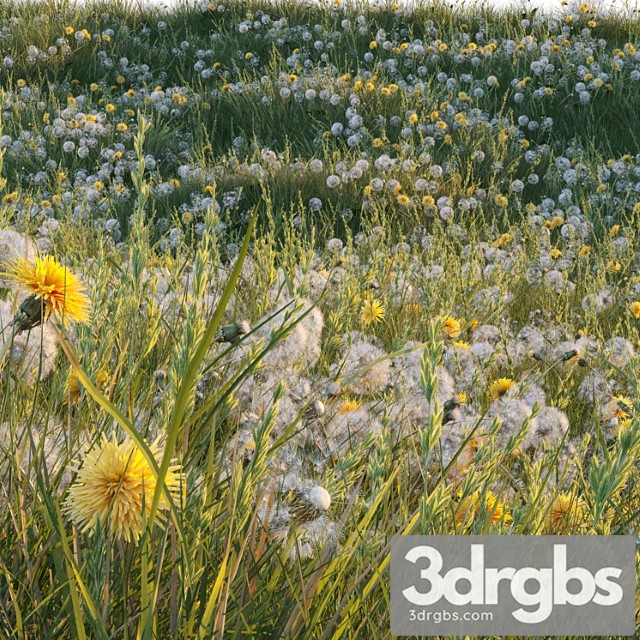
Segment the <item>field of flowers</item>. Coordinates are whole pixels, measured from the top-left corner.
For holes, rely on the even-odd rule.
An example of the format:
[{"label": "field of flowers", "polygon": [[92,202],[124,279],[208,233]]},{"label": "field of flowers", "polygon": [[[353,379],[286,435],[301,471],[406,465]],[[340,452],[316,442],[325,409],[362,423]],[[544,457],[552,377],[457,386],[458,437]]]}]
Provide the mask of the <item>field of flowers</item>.
[{"label": "field of flowers", "polygon": [[67,2],[8,3],[0,9],[0,639],[389,638],[389,539],[395,534],[635,534],[640,527],[638,357],[640,334],[640,23],[598,14],[589,4],[566,6],[560,15],[427,6],[267,3],[234,0],[144,13],[116,2],[75,8]]}]

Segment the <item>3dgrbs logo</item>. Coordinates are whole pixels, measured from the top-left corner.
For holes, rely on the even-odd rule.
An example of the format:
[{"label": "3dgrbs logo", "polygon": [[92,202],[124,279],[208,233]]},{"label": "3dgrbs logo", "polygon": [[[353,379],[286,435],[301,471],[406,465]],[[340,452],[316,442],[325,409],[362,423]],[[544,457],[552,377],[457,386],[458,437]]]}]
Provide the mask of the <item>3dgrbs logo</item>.
[{"label": "3dgrbs logo", "polygon": [[593,635],[622,636],[635,634],[635,538],[631,536],[395,536],[391,542],[391,631],[393,635]]}]

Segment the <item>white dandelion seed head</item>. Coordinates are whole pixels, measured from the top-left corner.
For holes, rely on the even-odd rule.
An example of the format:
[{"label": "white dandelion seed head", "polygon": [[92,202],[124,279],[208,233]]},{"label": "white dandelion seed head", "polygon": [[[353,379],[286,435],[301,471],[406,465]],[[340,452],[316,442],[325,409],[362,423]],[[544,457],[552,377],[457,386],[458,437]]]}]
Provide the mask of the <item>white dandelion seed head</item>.
[{"label": "white dandelion seed head", "polygon": [[540,407],[543,407],[546,403],[546,395],[543,389],[539,386],[532,383],[528,384],[520,383],[522,384],[517,384],[507,391],[506,395],[509,397],[517,398],[524,402],[527,406],[532,407],[536,404]]},{"label": "white dandelion seed head", "polygon": [[544,405],[537,416],[537,426],[529,431],[523,443],[523,449],[526,450],[532,448],[536,453],[536,459],[543,458],[547,451],[553,451],[558,447],[565,437],[570,427],[568,418],[564,412],[556,408],[545,406]]},{"label": "white dandelion seed head", "polygon": [[507,396],[503,396],[491,404],[487,413],[488,418],[493,418],[498,417],[500,422],[500,426],[497,433],[497,442],[498,446],[505,446],[510,438],[520,432],[528,418],[530,419],[527,434],[535,433],[538,428],[537,418],[531,418],[532,410],[530,406],[521,400]]},{"label": "white dandelion seed head", "polygon": [[314,508],[320,511],[328,511],[331,505],[331,497],[328,491],[324,487],[317,485],[319,486],[314,486],[307,490],[306,497]]},{"label": "white dandelion seed head", "polygon": [[612,365],[619,368],[628,365],[635,356],[635,349],[632,343],[624,338],[619,336],[616,336],[606,341],[605,357]]},{"label": "white dandelion seed head", "polygon": [[594,405],[600,405],[604,398],[608,397],[611,393],[611,383],[603,375],[596,371],[589,371],[578,387],[578,397],[582,400]]},{"label": "white dandelion seed head", "polygon": [[495,346],[502,340],[502,333],[500,329],[494,325],[486,324],[477,327],[473,332],[473,338],[474,342],[485,342]]},{"label": "white dandelion seed head", "polygon": [[341,351],[345,354],[341,366],[338,362],[332,366],[333,372],[339,375],[342,380],[346,391],[359,395],[369,395],[383,391],[389,383],[391,376],[391,365],[389,359],[384,359],[387,353],[356,332],[342,336],[346,347]]},{"label": "white dandelion seed head", "polygon": [[[37,255],[37,248],[33,241],[27,236],[9,229],[0,230],[0,263],[12,262],[17,258],[24,258],[32,262]],[[10,281],[0,276],[0,287],[5,288],[9,288],[14,286]]]}]

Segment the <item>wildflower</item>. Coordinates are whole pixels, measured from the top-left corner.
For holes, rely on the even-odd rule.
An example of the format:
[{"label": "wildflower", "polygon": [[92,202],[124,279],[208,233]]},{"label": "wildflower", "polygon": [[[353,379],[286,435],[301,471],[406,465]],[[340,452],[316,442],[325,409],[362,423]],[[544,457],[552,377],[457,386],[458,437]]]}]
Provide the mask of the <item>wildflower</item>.
[{"label": "wildflower", "polygon": [[350,398],[346,398],[342,406],[339,410],[339,413],[350,413],[356,411],[360,406],[360,402],[356,399]]},{"label": "wildflower", "polygon": [[443,319],[443,331],[448,338],[455,340],[460,336],[461,330],[461,323],[453,317],[449,316],[445,316]]},{"label": "wildflower", "polygon": [[507,205],[508,204],[508,200],[504,195],[498,194],[494,197],[494,202],[496,206],[503,207]]},{"label": "wildflower", "polygon": [[606,421],[614,419],[623,420],[627,419],[631,417],[633,404],[630,399],[623,396],[616,396],[604,406],[603,417]]},{"label": "wildflower", "polygon": [[90,301],[84,292],[84,288],[77,277],[60,264],[51,256],[46,256],[42,258],[36,258],[34,263],[24,258],[18,258],[7,265],[8,271],[4,274],[16,283],[31,292],[32,295],[23,302],[19,310],[26,314],[29,319],[16,316],[19,328],[23,322],[35,322],[35,324],[28,324],[17,331],[29,329],[39,325],[44,319],[44,313],[55,313],[66,325],[70,320],[85,324],[89,322]]},{"label": "wildflower", "polygon": [[366,299],[363,304],[361,312],[362,319],[365,324],[368,325],[374,322],[377,322],[383,319],[385,314],[385,308],[382,303],[375,299]]},{"label": "wildflower", "polygon": [[583,499],[575,496],[571,493],[559,493],[554,499],[546,516],[546,522],[550,530],[554,533],[558,533],[566,531],[584,522],[586,509],[586,505]]},{"label": "wildflower", "polygon": [[606,266],[606,271],[612,273],[617,273],[621,271],[621,266],[619,262],[617,261],[609,261]]},{"label": "wildflower", "polygon": [[[136,444],[130,440],[119,444],[114,436],[111,442],[103,435],[101,446],[96,446],[86,455],[75,482],[70,489],[64,510],[84,533],[94,527],[98,522],[107,523],[115,537],[128,541],[137,541],[142,533],[143,511],[149,516],[156,483],[156,475]],[[171,465],[164,482],[170,494],[177,497],[183,482],[180,465]],[[152,455],[160,462],[162,455],[158,439],[150,447]],[[161,510],[170,507],[164,494],[159,503]]]},{"label": "wildflower", "polygon": [[503,520],[506,523],[512,520],[511,516],[505,512],[504,504],[499,502],[493,492],[489,490],[482,496],[483,500],[481,501],[480,491],[476,491],[471,495],[462,500],[456,511],[456,522],[460,525],[483,513],[488,514],[491,516],[490,524],[496,524]]},{"label": "wildflower", "polygon": [[640,319],[640,303],[639,301],[635,301],[630,304],[629,308],[632,314],[636,319]]},{"label": "wildflower", "polygon": [[489,389],[490,394],[492,399],[496,400],[500,398],[506,394],[515,384],[513,380],[509,378],[500,378],[495,380],[490,384]]},{"label": "wildflower", "polygon": [[71,400],[75,403],[79,402],[80,394],[80,388],[77,376],[75,370],[71,369],[68,376],[66,384],[66,390],[67,394]]}]

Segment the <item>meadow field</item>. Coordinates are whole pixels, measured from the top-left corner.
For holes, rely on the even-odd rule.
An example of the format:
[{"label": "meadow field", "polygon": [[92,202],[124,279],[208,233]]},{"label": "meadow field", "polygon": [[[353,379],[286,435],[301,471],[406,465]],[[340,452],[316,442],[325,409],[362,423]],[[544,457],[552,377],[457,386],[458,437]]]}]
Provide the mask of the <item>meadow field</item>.
[{"label": "meadow field", "polygon": [[0,9],[0,639],[288,639],[389,638],[389,547],[394,534],[637,535],[640,524],[638,359],[640,320],[640,23],[571,2],[557,13],[420,5],[227,1],[143,12],[118,1],[87,5],[7,0]]}]

